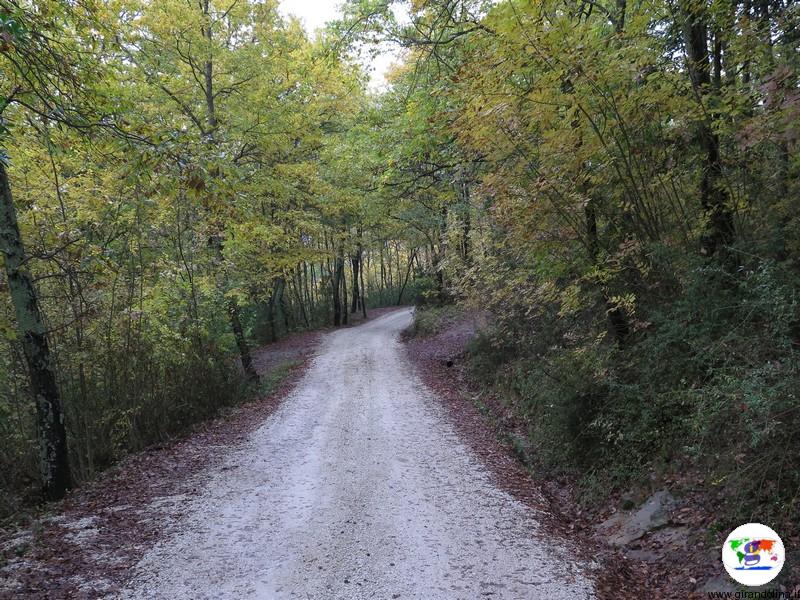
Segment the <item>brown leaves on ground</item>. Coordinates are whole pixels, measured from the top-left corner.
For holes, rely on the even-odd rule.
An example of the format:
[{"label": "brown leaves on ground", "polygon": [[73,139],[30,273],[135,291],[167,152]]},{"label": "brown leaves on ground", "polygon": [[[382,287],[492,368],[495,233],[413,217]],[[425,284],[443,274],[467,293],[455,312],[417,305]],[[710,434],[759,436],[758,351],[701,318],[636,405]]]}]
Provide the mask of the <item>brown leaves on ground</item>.
[{"label": "brown leaves on ground", "polygon": [[[579,510],[570,481],[535,482],[531,472],[523,465],[510,441],[510,436],[525,439],[523,425],[500,399],[482,390],[469,379],[464,359],[467,347],[484,316],[467,313],[463,318],[455,319],[431,336],[406,338],[408,357],[417,367],[425,383],[437,393],[451,420],[465,441],[486,465],[496,485],[535,510],[543,524],[555,534],[571,542],[577,556],[598,563],[598,571],[594,574],[599,598],[618,599],[656,597],[654,590],[645,586],[645,580],[637,564],[625,559],[621,553],[604,546],[594,535],[592,519]],[[485,409],[485,414],[478,409],[478,401]]]}]

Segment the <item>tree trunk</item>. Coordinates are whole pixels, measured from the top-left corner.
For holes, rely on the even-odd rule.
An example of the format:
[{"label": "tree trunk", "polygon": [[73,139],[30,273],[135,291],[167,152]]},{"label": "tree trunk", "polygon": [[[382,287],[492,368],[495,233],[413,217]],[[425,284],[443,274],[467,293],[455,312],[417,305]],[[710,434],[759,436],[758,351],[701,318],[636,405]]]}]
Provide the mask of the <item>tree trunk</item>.
[{"label": "tree trunk", "polygon": [[361,303],[363,318],[367,320],[366,295],[366,290],[364,282],[364,261],[363,258],[360,263],[359,275],[361,283],[360,290],[361,288]]},{"label": "tree trunk", "polygon": [[337,257],[335,263],[333,276],[331,281],[333,308],[333,322],[334,326],[340,326],[342,323],[342,309],[340,289],[341,287],[341,281],[344,269],[344,261],[342,257]]},{"label": "tree trunk", "polygon": [[[310,326],[303,297],[304,291],[302,272],[298,266],[294,272],[296,281],[293,287],[293,291],[295,291],[295,297],[298,303],[298,308],[304,325],[307,330]],[[305,268],[305,263],[302,264]]]},{"label": "tree trunk", "polygon": [[287,334],[294,328],[294,314],[287,299],[287,294],[285,293],[286,285],[284,282],[284,293],[282,293],[280,300],[280,306],[283,318],[285,330]]},{"label": "tree trunk", "polygon": [[[258,381],[259,377],[254,368],[249,346],[245,337],[240,318],[240,309],[235,298],[229,298],[228,303],[228,313],[243,368],[247,378],[253,381]],[[205,85],[203,89],[205,94],[206,114],[208,129],[205,133],[205,141],[209,146],[216,147],[217,143],[215,136],[218,125],[215,105],[214,80],[214,69],[213,62],[209,56],[204,65],[204,77]],[[219,263],[224,270],[222,231],[218,231],[215,246]],[[202,31],[209,44],[209,53],[213,38],[213,33],[210,24],[203,26]],[[210,17],[210,0],[203,0],[202,9],[205,16]],[[225,226],[219,226],[223,230]]]},{"label": "tree trunk", "polygon": [[24,268],[26,258],[5,165],[0,159],[0,244],[5,260],[5,268],[10,294],[15,311],[17,332],[21,341],[29,372],[31,391],[36,401],[38,436],[40,452],[40,470],[43,495],[46,500],[56,500],[64,497],[71,484],[71,480],[66,433],[60,395],[50,354],[48,339],[38,302],[38,298],[30,276]]},{"label": "tree trunk", "polygon": [[590,259],[592,264],[596,264],[599,250],[599,245],[597,219],[597,214],[594,198],[589,198],[584,209],[586,221],[587,247]]},{"label": "tree trunk", "polygon": [[252,358],[244,333],[240,317],[240,310],[237,302],[232,297],[228,301],[228,309],[229,317],[237,346],[239,351],[243,369],[245,374],[250,381],[258,381],[258,376],[253,364]]},{"label": "tree trunk", "polygon": [[280,300],[283,294],[284,280],[281,276],[275,280],[275,281],[268,305],[268,322],[270,329],[270,342],[276,342],[278,338],[277,329],[275,319],[275,310],[276,306],[280,306]]},{"label": "tree trunk", "polygon": [[385,264],[384,259],[384,248],[381,244],[380,253],[380,285],[381,303],[383,300],[383,294],[384,290],[388,287],[387,280],[387,273]]},{"label": "tree trunk", "polygon": [[614,21],[615,33],[620,34],[625,30],[625,21],[627,4],[627,0],[616,0],[616,9],[613,20]]},{"label": "tree trunk", "polygon": [[470,265],[471,261],[471,248],[470,243],[471,221],[470,210],[471,212],[471,199],[470,184],[467,182],[462,182],[462,198],[464,215],[463,219],[462,234],[462,253],[463,259],[466,265]]},{"label": "tree trunk", "polygon": [[[703,119],[699,125],[698,140],[705,156],[700,185],[701,201],[706,220],[705,230],[701,238],[701,253],[710,256],[733,241],[735,229],[733,215],[726,189],[722,180],[722,171],[719,138],[712,129],[709,116]],[[684,30],[689,72],[694,92],[700,102],[704,102],[711,90],[711,68],[708,49],[708,30],[704,9],[687,0],[682,1],[682,10],[686,21]]]},{"label": "tree trunk", "polygon": [[340,276],[342,295],[342,323],[346,326],[349,322],[348,304],[347,279],[345,268],[345,260],[343,256],[341,259],[341,278]]},{"label": "tree trunk", "polygon": [[398,296],[397,305],[401,305],[402,301],[403,294],[409,279],[416,251],[417,250],[412,250],[408,263],[406,274],[401,286]]},{"label": "tree trunk", "polygon": [[352,293],[351,312],[353,314],[357,313],[359,308],[360,296],[359,277],[361,257],[361,247],[359,246],[355,254],[352,255],[351,259],[351,263],[353,283]]}]

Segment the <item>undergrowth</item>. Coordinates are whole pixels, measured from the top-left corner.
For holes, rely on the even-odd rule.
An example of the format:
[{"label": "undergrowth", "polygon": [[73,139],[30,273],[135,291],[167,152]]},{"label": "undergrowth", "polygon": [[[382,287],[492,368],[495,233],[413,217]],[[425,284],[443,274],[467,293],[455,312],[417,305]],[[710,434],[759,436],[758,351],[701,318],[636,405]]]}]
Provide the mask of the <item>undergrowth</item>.
[{"label": "undergrowth", "polygon": [[[702,489],[723,501],[724,513],[719,516],[723,527],[754,520],[773,524],[789,535],[797,529],[792,517],[800,510],[800,424],[800,368],[797,329],[798,300],[789,273],[769,261],[731,270],[697,262],[681,281],[673,282],[671,296],[641,293],[636,316],[637,328],[625,345],[615,344],[605,332],[606,322],[592,318],[590,309],[576,316],[559,317],[557,307],[542,307],[533,319],[511,312],[494,317],[492,326],[475,336],[468,351],[468,367],[476,383],[493,391],[524,423],[529,438],[526,445],[515,439],[515,447],[530,446],[536,467],[551,473],[568,473],[577,478],[583,502],[596,502],[616,492],[653,488],[690,472],[700,477]],[[418,310],[413,331],[425,335],[437,332],[453,318],[455,307]]]}]

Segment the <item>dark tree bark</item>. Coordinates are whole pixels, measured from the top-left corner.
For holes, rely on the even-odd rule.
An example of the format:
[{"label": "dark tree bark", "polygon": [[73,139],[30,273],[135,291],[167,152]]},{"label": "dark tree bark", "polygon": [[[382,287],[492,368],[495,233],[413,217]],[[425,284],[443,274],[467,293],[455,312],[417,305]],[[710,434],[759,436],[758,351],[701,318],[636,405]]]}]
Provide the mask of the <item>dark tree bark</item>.
[{"label": "dark tree bark", "polygon": [[251,354],[248,347],[241,322],[238,303],[232,299],[228,299],[228,311],[234,337],[239,351],[243,369],[249,380],[259,380],[254,367]]},{"label": "dark tree bark", "polygon": [[605,304],[606,302],[607,314],[611,332],[615,340],[620,347],[624,346],[630,335],[630,326],[627,312],[623,309],[615,305],[606,297]]},{"label": "dark tree bark", "polygon": [[446,288],[445,275],[443,265],[448,253],[447,232],[448,206],[444,203],[441,210],[441,220],[439,226],[439,246],[436,259],[436,276],[438,292],[438,300],[440,304],[445,304],[446,300]]},{"label": "dark tree bark", "polygon": [[277,329],[275,319],[275,310],[276,306],[280,306],[280,301],[283,294],[284,284],[284,279],[280,277],[275,280],[275,281],[268,305],[268,311],[267,318],[270,330],[270,342],[276,342],[278,338]]},{"label": "dark tree bark", "polygon": [[465,181],[462,184],[463,221],[462,232],[462,256],[465,264],[470,265],[472,256],[470,243],[471,221],[471,195],[470,184]]},{"label": "dark tree bark", "polygon": [[356,251],[351,258],[351,263],[353,284],[351,308],[351,313],[356,314],[359,308],[359,302],[362,302],[359,282],[359,278],[361,259],[361,247],[360,244]]},{"label": "dark tree bark", "polygon": [[589,255],[592,264],[596,264],[599,250],[598,228],[597,221],[597,213],[594,199],[590,198],[587,202],[584,210],[586,220],[587,248]]},{"label": "dark tree bark", "polygon": [[[719,138],[712,129],[710,116],[703,119],[699,124],[697,139],[704,154],[704,161],[700,185],[701,203],[706,219],[705,230],[701,239],[701,253],[710,256],[733,241],[735,233],[734,218],[727,191],[722,180],[722,170]],[[711,90],[711,68],[708,49],[708,30],[704,8],[685,0],[681,4],[685,21],[684,30],[688,67],[693,89],[699,101],[704,103]]]},{"label": "dark tree bark", "polygon": [[627,0],[616,0],[616,9],[613,20],[616,33],[619,34],[623,32],[625,27],[626,10],[627,6]]},{"label": "dark tree bark", "polygon": [[[280,299],[280,305],[284,323],[285,330],[287,333],[293,330],[295,321],[294,317],[294,313],[287,298],[287,294],[283,293]],[[284,282],[284,292],[285,292],[286,285]]]},{"label": "dark tree bark", "polygon": [[341,292],[340,292],[344,269],[344,260],[342,256],[337,256],[334,267],[334,272],[331,280],[333,311],[333,322],[334,326],[338,326],[342,324],[342,313]]},{"label": "dark tree bark", "polygon": [[364,282],[364,260],[362,259],[360,263],[359,275],[361,284],[360,286],[361,292],[361,302],[362,312],[364,319],[367,319],[366,296],[366,290]]},{"label": "dark tree bark", "polygon": [[[296,281],[293,288],[302,320],[305,328],[309,328],[310,324],[307,314],[303,297],[304,293],[304,287],[302,273],[299,267],[295,269],[295,277]],[[309,299],[308,302],[310,306],[310,299]]]},{"label": "dark tree bark", "polygon": [[[745,93],[749,93],[749,86],[751,79],[751,62],[748,56],[744,61],[741,68],[742,76],[742,82],[744,85]],[[749,26],[749,21],[750,21],[752,5],[751,0],[744,0],[742,7],[742,17],[744,26]]]},{"label": "dark tree bark", "polygon": [[386,269],[384,261],[384,251],[383,245],[381,245],[380,252],[380,284],[379,291],[380,289],[381,298],[383,298],[383,293],[387,286],[387,278]]},{"label": "dark tree bark", "polygon": [[40,453],[40,469],[43,497],[48,500],[62,499],[71,485],[71,475],[68,454],[66,431],[60,395],[50,354],[48,339],[32,279],[24,268],[26,257],[5,165],[0,159],[0,244],[5,260],[5,268],[10,294],[15,311],[17,332],[21,341],[29,372],[31,391],[36,401],[38,438]]},{"label": "dark tree bark", "polygon": [[340,279],[342,295],[342,323],[346,326],[349,322],[348,302],[347,279],[345,268],[345,260],[342,256],[341,275]]},{"label": "dark tree bark", "polygon": [[397,305],[400,305],[402,302],[403,295],[409,279],[415,255],[416,250],[412,250],[411,254],[409,259],[405,277],[402,283],[398,296]]}]

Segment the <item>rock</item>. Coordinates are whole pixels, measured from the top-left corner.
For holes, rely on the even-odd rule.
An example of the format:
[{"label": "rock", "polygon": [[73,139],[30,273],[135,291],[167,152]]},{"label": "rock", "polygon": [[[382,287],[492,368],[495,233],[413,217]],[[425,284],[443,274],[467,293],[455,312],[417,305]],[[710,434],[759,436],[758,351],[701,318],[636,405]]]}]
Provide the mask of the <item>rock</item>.
[{"label": "rock", "polygon": [[672,495],[665,490],[654,493],[636,512],[619,512],[608,519],[599,526],[599,531],[605,535],[607,543],[616,547],[624,546],[642,537],[647,533],[665,526],[670,523],[670,511],[675,507],[675,501]]},{"label": "rock", "polygon": [[690,533],[690,528],[685,526],[668,526],[660,529],[654,532],[648,539],[648,543],[665,551],[685,550],[687,546],[688,540]]},{"label": "rock", "polygon": [[657,562],[664,557],[659,553],[654,551],[642,549],[633,549],[625,552],[625,556],[630,559],[646,562]]}]

